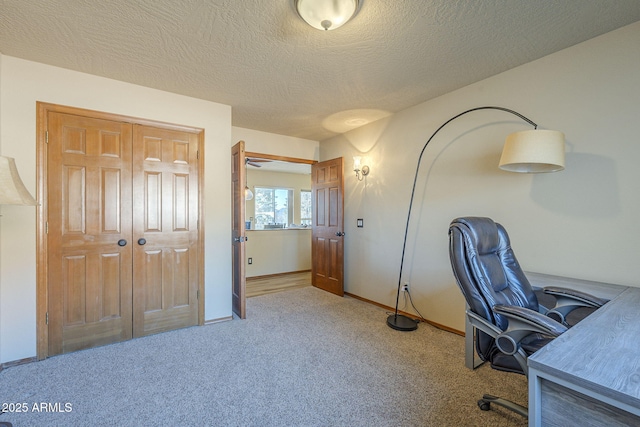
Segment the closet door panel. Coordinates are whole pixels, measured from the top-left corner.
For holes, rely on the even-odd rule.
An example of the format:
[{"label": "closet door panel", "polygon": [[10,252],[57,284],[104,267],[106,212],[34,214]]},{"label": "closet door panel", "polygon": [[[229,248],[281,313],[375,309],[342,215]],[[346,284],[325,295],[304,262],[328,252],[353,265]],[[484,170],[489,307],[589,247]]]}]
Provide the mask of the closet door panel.
[{"label": "closet door panel", "polygon": [[48,112],[48,133],[49,137],[47,161],[48,209],[47,259],[48,267],[48,354],[53,355],[130,339],[132,335],[132,274],[131,267],[132,247],[130,243],[132,230],[131,199],[131,160],[132,125],[124,123],[55,112]]},{"label": "closet door panel", "polygon": [[198,324],[198,198],[197,135],[192,133],[140,125],[134,125],[134,178],[133,182],[134,204],[134,332],[135,337]]}]

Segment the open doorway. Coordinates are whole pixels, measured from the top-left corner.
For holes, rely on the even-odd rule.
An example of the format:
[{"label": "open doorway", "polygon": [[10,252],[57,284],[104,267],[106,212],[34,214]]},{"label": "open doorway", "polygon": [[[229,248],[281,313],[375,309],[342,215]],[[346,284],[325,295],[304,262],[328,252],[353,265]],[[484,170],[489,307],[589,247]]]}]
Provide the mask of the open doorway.
[{"label": "open doorway", "polygon": [[[252,216],[246,214],[246,200],[255,196],[249,186],[247,182],[247,169],[249,162],[258,165],[277,162],[311,164],[311,170],[311,270],[311,282],[313,286],[340,296],[344,296],[344,246],[343,197],[344,189],[343,170],[344,166],[342,157],[322,162],[244,151],[244,141],[239,141],[231,150],[232,180],[232,303],[233,313],[241,319],[246,318],[246,271],[248,265],[253,265],[253,257],[246,256],[247,228],[251,234]],[[288,214],[278,220],[275,206],[273,215],[260,221],[262,232],[286,231],[307,231],[301,217],[297,225]],[[255,209],[254,207],[253,220],[257,225]],[[263,196],[275,198],[275,193]],[[270,244],[270,252],[277,252]],[[284,228],[287,223],[295,226]],[[263,213],[259,208],[258,213]]]},{"label": "open doorway", "polygon": [[246,236],[245,251],[246,297],[254,296],[307,286],[311,285],[311,166],[316,161],[310,160],[269,155],[263,153],[245,152],[246,173],[245,222]]}]

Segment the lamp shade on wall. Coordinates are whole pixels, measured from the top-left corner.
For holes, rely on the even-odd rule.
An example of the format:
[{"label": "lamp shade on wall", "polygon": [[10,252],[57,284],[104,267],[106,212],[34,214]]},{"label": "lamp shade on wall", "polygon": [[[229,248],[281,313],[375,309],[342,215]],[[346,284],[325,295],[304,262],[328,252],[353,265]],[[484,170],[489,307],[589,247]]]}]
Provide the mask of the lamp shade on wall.
[{"label": "lamp shade on wall", "polygon": [[499,167],[504,170],[513,172],[532,173],[553,172],[563,170],[565,165],[564,135],[562,132],[550,130],[536,130],[518,131],[507,136],[499,164]]},{"label": "lamp shade on wall", "polygon": [[358,5],[358,0],[295,0],[296,9],[303,20],[313,27],[320,30],[333,30],[345,24],[356,12]]},{"label": "lamp shade on wall", "polygon": [[0,156],[0,205],[29,205],[34,206],[38,204],[25,187],[19,175],[13,158]]},{"label": "lamp shade on wall", "polygon": [[361,168],[361,157],[359,156],[354,156],[353,159],[353,167],[354,171],[359,171]]}]

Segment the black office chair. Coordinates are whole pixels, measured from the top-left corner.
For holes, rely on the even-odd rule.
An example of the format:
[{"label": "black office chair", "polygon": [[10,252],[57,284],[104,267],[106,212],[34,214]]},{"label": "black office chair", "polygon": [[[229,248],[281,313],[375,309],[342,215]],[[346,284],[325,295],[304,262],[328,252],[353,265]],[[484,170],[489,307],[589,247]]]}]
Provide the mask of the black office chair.
[{"label": "black office chair", "polygon": [[[580,307],[590,307],[593,311],[608,301],[574,290],[556,287],[548,287],[543,290],[546,295],[552,295],[556,301],[556,306],[550,309],[539,304],[537,296],[520,266],[511,247],[508,235],[504,228],[489,218],[475,217],[456,218],[449,227],[450,249],[450,259],[454,275],[468,305],[466,313],[469,321],[476,329],[476,350],[481,360],[490,362],[492,368],[527,375],[527,357],[567,330],[566,318],[570,312]],[[486,394],[477,403],[482,410],[489,410],[492,402],[527,417],[527,408],[502,398]]]}]

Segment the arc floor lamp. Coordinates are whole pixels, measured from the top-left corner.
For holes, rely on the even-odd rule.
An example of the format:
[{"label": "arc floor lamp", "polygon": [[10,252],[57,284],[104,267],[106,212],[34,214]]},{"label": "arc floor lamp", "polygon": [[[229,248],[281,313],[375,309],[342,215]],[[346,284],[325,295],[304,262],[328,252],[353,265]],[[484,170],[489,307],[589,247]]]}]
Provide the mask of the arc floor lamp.
[{"label": "arc floor lamp", "polygon": [[564,134],[558,131],[546,130],[538,130],[536,123],[519,113],[507,108],[495,106],[484,106],[470,109],[456,115],[445,122],[433,133],[424,145],[418,159],[411,195],[406,223],[398,281],[395,312],[386,318],[388,326],[396,330],[405,331],[411,331],[417,329],[417,322],[409,317],[398,313],[398,308],[408,231],[411,217],[411,213],[421,161],[426,148],[439,131],[454,120],[469,113],[481,110],[500,110],[514,115],[532,125],[534,129],[513,133],[507,136],[499,164],[500,168],[507,171],[525,173],[536,173],[560,171],[564,169]]}]

